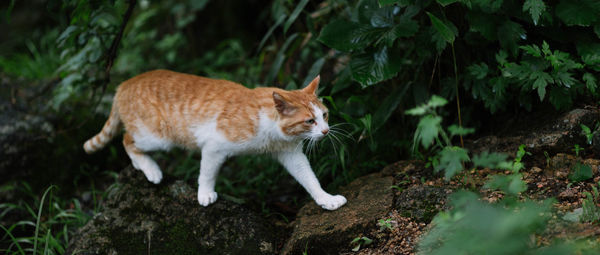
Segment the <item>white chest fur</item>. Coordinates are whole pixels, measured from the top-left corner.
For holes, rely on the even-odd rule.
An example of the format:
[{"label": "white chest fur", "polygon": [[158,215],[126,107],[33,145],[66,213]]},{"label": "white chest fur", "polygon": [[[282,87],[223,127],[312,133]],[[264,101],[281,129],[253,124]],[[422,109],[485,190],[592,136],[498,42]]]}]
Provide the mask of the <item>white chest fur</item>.
[{"label": "white chest fur", "polygon": [[217,128],[217,116],[208,121],[190,127],[191,131],[195,138],[198,146],[202,151],[207,150],[226,154],[230,156],[241,154],[256,153],[267,153],[293,149],[299,145],[300,141],[288,137],[282,133],[276,121],[268,117],[266,113],[262,111],[258,114],[258,125],[255,131],[255,135],[249,139],[241,142],[233,142],[228,140]]}]

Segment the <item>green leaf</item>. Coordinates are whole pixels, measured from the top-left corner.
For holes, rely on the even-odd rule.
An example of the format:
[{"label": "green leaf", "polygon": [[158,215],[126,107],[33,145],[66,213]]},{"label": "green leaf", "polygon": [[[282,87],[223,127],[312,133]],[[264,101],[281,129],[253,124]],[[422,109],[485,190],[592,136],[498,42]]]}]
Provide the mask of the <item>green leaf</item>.
[{"label": "green leaf", "polygon": [[471,0],[474,6],[478,6],[483,12],[488,13],[494,13],[498,11],[502,6],[503,2],[503,0]]},{"label": "green leaf", "polygon": [[[427,14],[428,15],[433,26],[446,42],[452,44],[454,41],[456,35],[455,35],[454,31],[449,28],[444,22],[428,11]],[[448,23],[452,23],[450,22],[448,21]]]},{"label": "green leaf", "polygon": [[362,237],[361,239],[363,240],[365,245],[371,244],[373,241],[373,240],[367,237]]},{"label": "green leaf", "polygon": [[480,80],[485,78],[487,75],[489,71],[488,65],[486,63],[483,63],[479,64],[474,64],[466,68],[469,72],[469,74],[476,78]]},{"label": "green leaf", "polygon": [[387,96],[379,106],[377,110],[373,116],[373,120],[375,124],[374,128],[374,132],[375,131],[385,124],[389,118],[396,109],[404,97],[405,94],[409,87],[408,83],[407,85],[401,87],[397,87]]},{"label": "green leaf", "polygon": [[267,40],[272,34],[277,27],[285,20],[286,16],[285,14],[282,14],[276,21],[269,29],[265,35],[264,35],[259,44],[258,51],[260,51],[266,42]]},{"label": "green leaf", "polygon": [[533,89],[537,89],[538,94],[541,102],[544,98],[546,93],[546,87],[548,83],[552,83],[553,81],[552,77],[547,73],[542,71],[538,71],[536,72],[535,72],[530,75],[530,79],[534,80],[533,87]]},{"label": "green leaf", "polygon": [[387,46],[384,46],[379,49],[374,51],[370,50],[352,57],[350,64],[353,79],[360,83],[363,88],[373,85],[393,77],[401,70],[401,59],[395,47],[389,50]]},{"label": "green leaf", "polygon": [[524,46],[520,46],[519,48],[525,51],[525,53],[535,57],[541,57],[542,55],[542,53],[540,49],[537,45],[526,45]]},{"label": "green leaf", "polygon": [[[310,68],[302,84],[302,86],[306,86],[307,85],[320,73],[323,66],[325,62],[325,58],[324,57],[320,57],[322,58],[317,59]],[[320,90],[324,88],[324,86],[319,86],[320,88]]]},{"label": "green leaf", "polygon": [[286,51],[288,48],[292,43],[298,36],[298,35],[299,34],[295,33],[288,37],[276,55],[275,59],[267,75],[265,80],[265,84],[272,84],[280,69],[286,57]]},{"label": "green leaf", "polygon": [[353,84],[353,83],[351,79],[351,71],[349,67],[347,67],[337,74],[337,76],[336,81],[335,79],[330,94],[332,95],[349,87]]},{"label": "green leaf", "polygon": [[475,167],[482,167],[492,169],[503,169],[499,167],[502,165],[500,164],[512,163],[507,161],[508,155],[501,153],[494,152],[490,153],[487,151],[485,151],[473,157],[473,163]]},{"label": "green leaf", "polygon": [[580,26],[588,26],[597,21],[600,14],[600,1],[594,0],[561,0],[559,4],[555,7],[556,11],[556,15],[566,24],[571,26],[575,25]]},{"label": "green leaf", "polygon": [[394,41],[398,38],[403,38],[410,37],[416,34],[419,28],[419,26],[417,22],[409,18],[401,19],[399,23],[395,25],[390,29],[383,33],[378,42],[384,42],[387,46],[391,47]]},{"label": "green leaf", "polygon": [[595,94],[596,93],[597,81],[595,77],[590,73],[585,73],[582,78],[582,79],[586,84],[587,89],[593,94]]},{"label": "green leaf", "polygon": [[518,42],[526,37],[526,33],[524,29],[523,29],[521,25],[508,19],[498,28],[498,38],[500,38],[499,42],[502,48],[509,51],[513,56],[517,54],[518,50]]},{"label": "green leaf", "polygon": [[383,7],[377,8],[374,12],[368,12],[372,14],[371,15],[369,19],[371,27],[379,28],[386,27],[390,27],[394,25],[394,18],[395,14],[394,9],[396,9],[396,7],[392,6],[385,6]]},{"label": "green leaf", "polygon": [[545,11],[546,7],[545,3],[541,0],[526,0],[523,5],[523,11],[529,11],[530,14],[535,25],[539,24],[538,23],[539,18],[544,11]]},{"label": "green leaf", "polygon": [[296,7],[292,12],[284,25],[284,33],[286,33],[289,28],[297,18],[300,13],[304,8],[308,2],[308,0],[301,0]]},{"label": "green leaf", "polygon": [[572,170],[573,172],[569,175],[569,179],[573,182],[578,182],[587,180],[592,178],[593,174],[591,166],[584,164],[578,163]]},{"label": "green leaf", "polygon": [[458,0],[437,0],[438,3],[444,7],[451,4],[460,1]]},{"label": "green leaf", "polygon": [[471,134],[475,132],[475,129],[473,128],[469,128],[461,127],[457,125],[452,125],[448,127],[448,131],[450,132],[451,137],[458,135],[465,136],[463,135]]},{"label": "green leaf", "polygon": [[438,107],[445,106],[443,105],[447,104],[447,100],[442,97],[436,95],[432,95],[432,96],[428,102],[420,105],[414,108],[408,110],[404,113],[411,115],[415,115],[419,116],[431,111],[432,110]]},{"label": "green leaf", "polygon": [[572,76],[572,73],[566,71],[562,71],[563,70],[553,73],[553,77],[555,82],[559,84],[562,84],[564,87],[569,88],[574,84],[577,82]]},{"label": "green leaf", "polygon": [[75,33],[79,31],[79,27],[74,25],[71,25],[66,28],[57,39],[56,42],[58,43],[58,47],[62,47],[67,40],[73,36],[78,34],[79,33]]},{"label": "green leaf", "polygon": [[522,192],[527,190],[527,185],[522,179],[522,174],[518,173],[519,174],[513,174],[507,190],[509,193],[517,195],[518,194]]},{"label": "green leaf", "polygon": [[328,46],[337,50],[348,52],[358,49],[362,49],[368,46],[371,42],[375,41],[378,37],[388,29],[384,28],[374,28],[369,25],[363,25],[342,19],[336,19],[325,26],[322,30],[318,40]]},{"label": "green leaf", "polygon": [[573,104],[571,95],[569,94],[567,89],[563,87],[559,87],[553,86],[550,90],[550,95],[549,99],[550,101],[556,109],[567,109]]},{"label": "green leaf", "polygon": [[585,134],[591,134],[591,129],[587,126],[583,124],[580,124],[581,129],[583,130]]},{"label": "green leaf", "polygon": [[427,104],[429,107],[434,108],[440,107],[445,105],[449,102],[444,98],[436,95],[432,95],[432,96],[428,103]]},{"label": "green leaf", "polygon": [[435,138],[437,138],[439,133],[441,120],[442,120],[440,116],[427,115],[422,118],[419,122],[417,128],[415,132],[414,140],[415,144],[419,142],[425,149],[429,148],[432,144]]},{"label": "green leaf", "polygon": [[496,189],[501,190],[507,194],[513,195],[517,195],[523,191],[527,190],[527,185],[522,179],[522,174],[518,173],[517,174],[505,175],[494,175],[484,186],[484,188],[491,189]]},{"label": "green leaf", "polygon": [[454,146],[455,147],[448,146],[443,149],[440,153],[440,160],[439,164],[433,169],[437,172],[444,170],[445,172],[445,179],[449,180],[458,173],[463,170],[463,162],[467,162],[471,160],[470,159],[466,150],[462,148]]},{"label": "green leaf", "polygon": [[483,13],[485,12],[474,11],[470,11],[472,12],[468,12],[466,17],[468,21],[469,26],[469,30],[480,33],[485,39],[492,41],[496,41],[497,37],[498,21],[499,17],[494,15]]}]

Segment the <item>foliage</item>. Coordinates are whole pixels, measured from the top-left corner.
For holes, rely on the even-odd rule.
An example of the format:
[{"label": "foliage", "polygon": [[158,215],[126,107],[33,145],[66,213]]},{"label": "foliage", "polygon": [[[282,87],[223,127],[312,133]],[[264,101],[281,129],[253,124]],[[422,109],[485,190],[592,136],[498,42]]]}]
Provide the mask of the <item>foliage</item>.
[{"label": "foliage", "polygon": [[596,122],[594,128],[592,129],[589,127],[583,124],[580,124],[581,130],[582,128],[582,133],[585,137],[588,144],[588,145],[592,145],[594,140],[594,136],[597,136],[600,129],[600,122]]},{"label": "foliage", "polygon": [[351,244],[355,244],[356,246],[351,250],[354,251],[359,251],[362,245],[363,247],[372,243],[373,241],[372,239],[362,236],[364,237],[357,237],[351,241]]},{"label": "foliage", "polygon": [[[7,247],[0,249],[4,254],[64,254],[70,237],[77,228],[82,226],[91,218],[90,214],[84,211],[79,199],[63,200],[53,193],[58,188],[55,186],[48,187],[40,198],[31,191],[31,187],[25,183],[18,186],[5,186],[4,188],[16,189],[33,197],[33,204],[21,203],[16,204],[10,203],[4,203],[0,204],[0,220],[12,214],[20,212],[27,214],[27,219],[23,219],[9,226],[2,226],[3,233],[0,243],[10,244]],[[17,233],[27,232],[33,230],[32,236],[21,236]]]},{"label": "foliage", "polygon": [[434,228],[423,237],[419,244],[420,253],[427,254],[527,254],[535,249],[535,244],[531,243],[530,234],[543,230],[546,223],[551,215],[550,211],[553,200],[548,200],[541,202],[526,201],[507,208],[502,204],[490,204],[481,201],[476,194],[464,191],[452,194],[450,199],[453,210],[439,213],[433,220]]},{"label": "foliage", "polygon": [[380,227],[380,231],[382,231],[386,229],[393,230],[392,221],[392,219],[379,219],[377,225]]},{"label": "foliage", "polygon": [[[597,203],[600,199],[600,195],[597,187],[592,185],[592,192],[584,192],[586,197],[583,201],[582,206],[582,213],[580,219],[583,222],[597,222],[600,218],[600,207],[598,207]],[[600,185],[600,183],[597,184]]]},{"label": "foliage", "polygon": [[585,150],[586,149],[584,149],[577,144],[574,144],[572,151],[575,152],[576,157],[579,157],[580,153],[581,152]]},{"label": "foliage", "polygon": [[[540,0],[521,1],[378,1],[360,1],[327,24],[320,33],[319,40],[328,46],[350,56],[349,68],[353,79],[365,87],[380,83],[397,75],[400,71],[419,70],[424,63],[433,63],[433,69],[440,65],[447,69],[458,66],[463,67],[458,77],[462,88],[471,94],[473,99],[482,103],[493,113],[515,103],[531,110],[534,92],[541,102],[547,98],[556,108],[563,109],[569,107],[577,96],[588,92],[597,97],[595,72],[600,68],[596,49],[600,46],[598,37],[591,33],[597,25],[596,15],[600,10],[600,5],[590,3],[574,4],[565,1],[546,3]],[[460,47],[457,56],[465,56],[457,59],[453,53],[453,61],[444,62],[439,59],[448,45]],[[439,91],[446,97],[451,97],[452,82],[440,82]],[[431,77],[417,75],[411,82],[415,84],[431,84],[434,73]],[[556,40],[555,34],[574,34],[583,40],[574,39]],[[577,52],[568,52],[564,50],[568,44],[574,45]],[[577,33],[578,27],[583,27],[589,33]],[[490,46],[496,50],[488,54]],[[467,54],[468,50],[478,54]],[[401,58],[409,61],[399,62]],[[552,50],[551,45],[559,48]],[[584,14],[578,14],[581,8]]]}]

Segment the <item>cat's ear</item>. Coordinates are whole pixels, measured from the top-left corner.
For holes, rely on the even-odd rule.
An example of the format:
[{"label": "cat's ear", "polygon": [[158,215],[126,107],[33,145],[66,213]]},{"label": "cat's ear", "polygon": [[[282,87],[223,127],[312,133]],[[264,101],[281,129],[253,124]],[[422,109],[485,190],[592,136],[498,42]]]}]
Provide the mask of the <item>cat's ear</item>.
[{"label": "cat's ear", "polygon": [[308,94],[312,94],[316,95],[320,81],[320,75],[316,75],[318,76],[306,86],[302,91]]},{"label": "cat's ear", "polygon": [[275,107],[280,114],[286,116],[292,115],[296,110],[297,109],[288,102],[286,100],[282,95],[274,91],[273,94],[273,98],[275,105]]}]

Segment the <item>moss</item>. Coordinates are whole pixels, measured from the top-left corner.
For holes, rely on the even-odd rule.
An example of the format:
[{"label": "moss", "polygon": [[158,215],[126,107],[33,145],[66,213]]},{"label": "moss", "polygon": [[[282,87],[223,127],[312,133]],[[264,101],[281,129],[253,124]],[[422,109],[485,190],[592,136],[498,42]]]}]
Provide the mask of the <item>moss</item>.
[{"label": "moss", "polygon": [[88,250],[91,246],[95,251],[82,254],[110,254],[114,251],[119,254],[269,254],[277,252],[267,247],[276,247],[278,238],[275,229],[263,218],[241,206],[221,199],[209,207],[202,207],[197,204],[194,190],[182,182],[166,181],[159,185],[148,185],[142,174],[129,168],[121,173],[119,180],[122,184],[119,189],[106,200],[104,212],[86,225],[71,248],[75,251]]},{"label": "moss", "polygon": [[420,186],[416,186],[405,189],[396,199],[395,208],[399,210],[400,214],[404,217],[410,217],[420,222],[429,223],[437,213],[445,207],[448,190],[440,187]]}]

